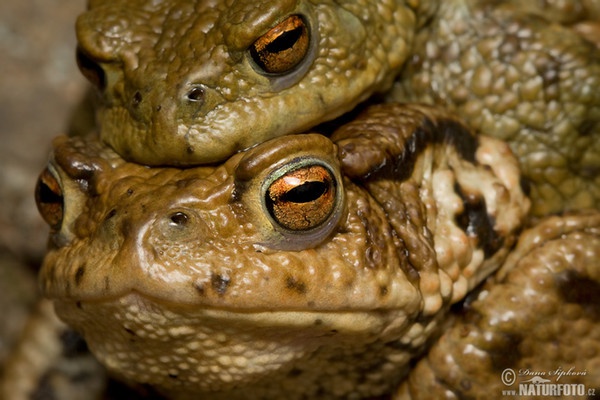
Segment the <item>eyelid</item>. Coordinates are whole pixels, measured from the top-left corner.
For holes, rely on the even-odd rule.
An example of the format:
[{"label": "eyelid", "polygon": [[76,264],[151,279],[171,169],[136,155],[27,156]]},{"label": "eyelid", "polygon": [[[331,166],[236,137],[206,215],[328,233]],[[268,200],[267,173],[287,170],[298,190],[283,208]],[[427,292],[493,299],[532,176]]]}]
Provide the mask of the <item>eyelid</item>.
[{"label": "eyelid", "polygon": [[[278,137],[253,148],[246,153],[239,162],[234,172],[234,183],[235,187],[233,200],[246,210],[248,217],[257,230],[258,234],[253,245],[263,249],[298,250],[314,247],[320,244],[334,232],[346,210],[345,197],[337,146],[327,137],[319,134],[303,134]],[[266,191],[274,181],[302,168],[316,166],[325,169],[335,182],[335,203],[331,211],[316,227],[304,230],[294,231],[278,225],[271,217],[265,201]]]},{"label": "eyelid", "polygon": [[[268,85],[269,92],[280,92],[298,83],[307,73],[311,68],[317,57],[319,48],[320,37],[318,19],[311,5],[304,2],[299,5],[296,1],[293,6],[287,7],[287,12],[278,11],[279,18],[275,19],[274,15],[260,16],[260,20],[250,27],[248,23],[241,23],[232,27],[227,33],[227,46],[231,52],[230,57],[237,62],[241,63],[246,66],[240,70],[249,75],[249,79],[257,80],[263,84]],[[301,16],[307,25],[309,39],[308,50],[303,60],[289,73],[279,74],[269,74],[262,72],[251,57],[249,49],[256,39],[292,15]],[[248,37],[249,31],[254,32],[252,37]],[[265,29],[258,29],[259,23]]]},{"label": "eyelid", "polygon": [[309,17],[311,6],[304,2],[300,3],[299,0],[279,0],[275,2],[269,1],[267,6],[261,6],[254,3],[246,2],[235,2],[220,16],[220,24],[223,37],[226,47],[231,50],[245,52],[254,41],[292,14],[305,14]]},{"label": "eyelid", "polygon": [[267,75],[280,75],[290,73],[304,61],[309,52],[311,44],[310,24],[300,15],[294,14],[289,16],[256,40],[249,48],[250,56],[255,65],[255,69]]}]

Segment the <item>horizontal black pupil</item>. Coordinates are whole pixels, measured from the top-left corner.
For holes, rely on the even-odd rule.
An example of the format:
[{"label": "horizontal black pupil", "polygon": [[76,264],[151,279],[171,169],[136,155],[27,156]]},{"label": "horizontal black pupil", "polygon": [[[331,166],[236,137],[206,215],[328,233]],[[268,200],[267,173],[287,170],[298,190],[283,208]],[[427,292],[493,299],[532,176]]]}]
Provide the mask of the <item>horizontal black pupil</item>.
[{"label": "horizontal black pupil", "polygon": [[47,204],[51,204],[62,203],[62,196],[56,193],[49,188],[49,186],[42,182],[39,186],[39,199],[41,203]]},{"label": "horizontal black pupil", "polygon": [[264,51],[271,53],[278,53],[288,49],[292,48],[299,39],[303,33],[304,27],[300,26],[292,30],[283,33],[278,37],[266,46]]},{"label": "horizontal black pupil", "polygon": [[87,78],[101,90],[106,87],[106,77],[104,71],[98,63],[97,63],[84,53],[78,49],[76,55],[78,64],[82,71],[84,75]]},{"label": "horizontal black pupil", "polygon": [[310,181],[302,184],[290,190],[281,196],[280,200],[285,202],[300,203],[306,203],[311,202],[316,200],[326,193],[328,189],[328,183],[321,181]]}]

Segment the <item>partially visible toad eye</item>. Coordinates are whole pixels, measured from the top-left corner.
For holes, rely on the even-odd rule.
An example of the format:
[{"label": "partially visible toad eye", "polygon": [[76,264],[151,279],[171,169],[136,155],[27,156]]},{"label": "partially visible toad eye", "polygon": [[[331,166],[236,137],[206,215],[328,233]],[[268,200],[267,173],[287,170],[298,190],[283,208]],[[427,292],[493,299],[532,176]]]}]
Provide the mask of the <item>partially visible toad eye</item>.
[{"label": "partially visible toad eye", "polygon": [[60,228],[64,215],[64,199],[62,190],[59,182],[50,171],[47,167],[40,175],[37,182],[35,190],[35,198],[38,209],[44,220],[49,224],[52,229],[57,230]]},{"label": "partially visible toad eye", "polygon": [[336,178],[329,169],[321,165],[308,165],[288,172],[273,181],[266,190],[265,197],[265,205],[273,220],[282,227],[290,231],[306,231],[316,228],[325,223],[338,205],[336,197],[338,193],[336,189]]},{"label": "partially visible toad eye", "polygon": [[292,70],[304,60],[309,51],[309,34],[307,25],[302,17],[298,15],[292,15],[277,25],[255,41],[251,46],[249,50],[252,58],[258,67],[268,74],[283,74]]},{"label": "partially visible toad eye", "polygon": [[85,53],[81,48],[77,47],[76,53],[76,57],[77,65],[84,77],[100,90],[104,90],[106,87],[106,76],[104,71],[100,64],[98,63]]}]

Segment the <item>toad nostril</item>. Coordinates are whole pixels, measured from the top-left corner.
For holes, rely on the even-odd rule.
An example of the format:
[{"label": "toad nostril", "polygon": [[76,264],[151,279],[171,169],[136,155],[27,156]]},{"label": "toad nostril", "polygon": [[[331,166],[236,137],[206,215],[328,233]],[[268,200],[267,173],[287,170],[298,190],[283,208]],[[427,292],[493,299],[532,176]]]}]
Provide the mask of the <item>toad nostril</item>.
[{"label": "toad nostril", "polygon": [[189,91],[186,96],[189,101],[201,103],[204,102],[205,92],[205,91],[202,87],[198,86],[196,86]]},{"label": "toad nostril", "polygon": [[188,215],[182,212],[178,212],[174,213],[169,217],[172,224],[179,226],[185,226],[188,222],[189,218]]},{"label": "toad nostril", "polygon": [[82,49],[78,47],[76,51],[76,56],[77,64],[81,72],[87,80],[88,79],[94,86],[103,91],[106,87],[106,78],[105,73],[103,69],[98,63],[85,53]]},{"label": "toad nostril", "polygon": [[133,106],[136,107],[141,103],[143,99],[142,94],[138,91],[137,90],[134,94],[132,101]]}]

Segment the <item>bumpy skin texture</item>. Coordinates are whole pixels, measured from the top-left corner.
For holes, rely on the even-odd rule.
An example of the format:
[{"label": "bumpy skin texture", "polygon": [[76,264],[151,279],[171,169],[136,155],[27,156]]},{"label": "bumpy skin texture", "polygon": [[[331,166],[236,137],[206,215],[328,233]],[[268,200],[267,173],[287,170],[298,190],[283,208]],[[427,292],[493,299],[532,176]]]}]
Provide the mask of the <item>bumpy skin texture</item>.
[{"label": "bumpy skin texture", "polygon": [[[524,175],[530,183],[534,215],[543,215],[564,210],[597,207],[600,201],[600,94],[596,89],[600,84],[600,22],[600,0],[524,2],[506,0],[394,1],[328,1],[288,0],[284,2],[170,1],[90,1],[90,10],[77,21],[81,51],[103,68],[103,106],[98,113],[102,138],[127,159],[150,165],[189,165],[223,160],[238,151],[276,136],[303,131],[353,108],[373,93],[386,91],[395,77],[397,84],[387,98],[394,101],[416,101],[448,107],[477,131],[509,141],[521,161]],[[298,67],[278,76],[262,74],[249,55],[249,46],[269,29],[292,14],[303,15],[311,28],[311,50]],[[188,94],[200,87],[200,99]],[[99,69],[87,63],[87,73]]]},{"label": "bumpy skin texture", "polygon": [[527,2],[477,1],[444,1],[434,17],[416,36],[413,55],[398,79],[389,98],[424,102],[441,105],[460,116],[474,129],[509,142],[520,160],[524,176],[530,183],[534,215],[540,215],[589,207],[599,208],[600,202],[600,92],[596,89],[600,84],[600,53],[593,43],[585,39],[589,26],[596,26],[595,44],[598,44],[597,28],[600,24],[600,2]]},{"label": "bumpy skin texture", "polygon": [[[459,315],[449,321],[448,328],[425,357],[418,363],[400,389],[394,399],[428,399],[489,398],[500,397],[504,390],[513,390],[522,394],[519,398],[555,398],[596,398],[600,392],[600,330],[597,325],[600,315],[599,289],[600,281],[600,212],[581,212],[560,218],[552,216],[521,235],[518,245],[500,271],[475,293]],[[536,387],[547,390],[556,383],[577,386],[569,393],[556,391],[536,392]],[[537,385],[530,382],[536,376],[546,381]]]},{"label": "bumpy skin texture", "polygon": [[[148,165],[191,165],[225,160],[234,153],[279,135],[304,131],[327,119],[331,119],[349,110],[375,92],[389,89],[396,73],[407,57],[417,23],[415,14],[426,12],[419,3],[411,7],[401,0],[367,1],[311,1],[307,0],[259,1],[196,0],[192,1],[103,0],[89,2],[89,10],[78,19],[77,26],[82,71],[101,87],[104,106],[99,109],[100,132],[103,139],[125,158]],[[251,56],[249,48],[259,38],[291,15],[301,15],[308,26],[309,48],[301,62],[288,72],[265,74]]]},{"label": "bumpy skin texture", "polygon": [[[518,164],[505,144],[486,137],[474,138],[464,126],[443,113],[427,107],[378,106],[336,132],[331,139],[311,134],[274,139],[237,155],[220,166],[183,169],[146,167],[126,162],[92,138],[57,138],[49,170],[62,190],[64,209],[62,222],[56,222],[40,277],[44,293],[55,301],[57,314],[83,334],[93,352],[108,368],[126,380],[150,384],[174,398],[197,398],[202,392],[211,398],[365,398],[389,393],[408,373],[411,359],[420,354],[446,318],[450,308],[503,263],[526,216],[529,203],[519,188]],[[295,204],[268,200],[272,187],[279,187],[281,177],[315,166],[329,170],[330,186],[311,185]],[[283,216],[290,225],[310,219],[311,211],[294,218],[294,209],[315,203],[334,205],[316,226],[299,232],[283,229],[272,213],[282,205]],[[38,187],[41,209],[55,211],[56,198]]]}]

